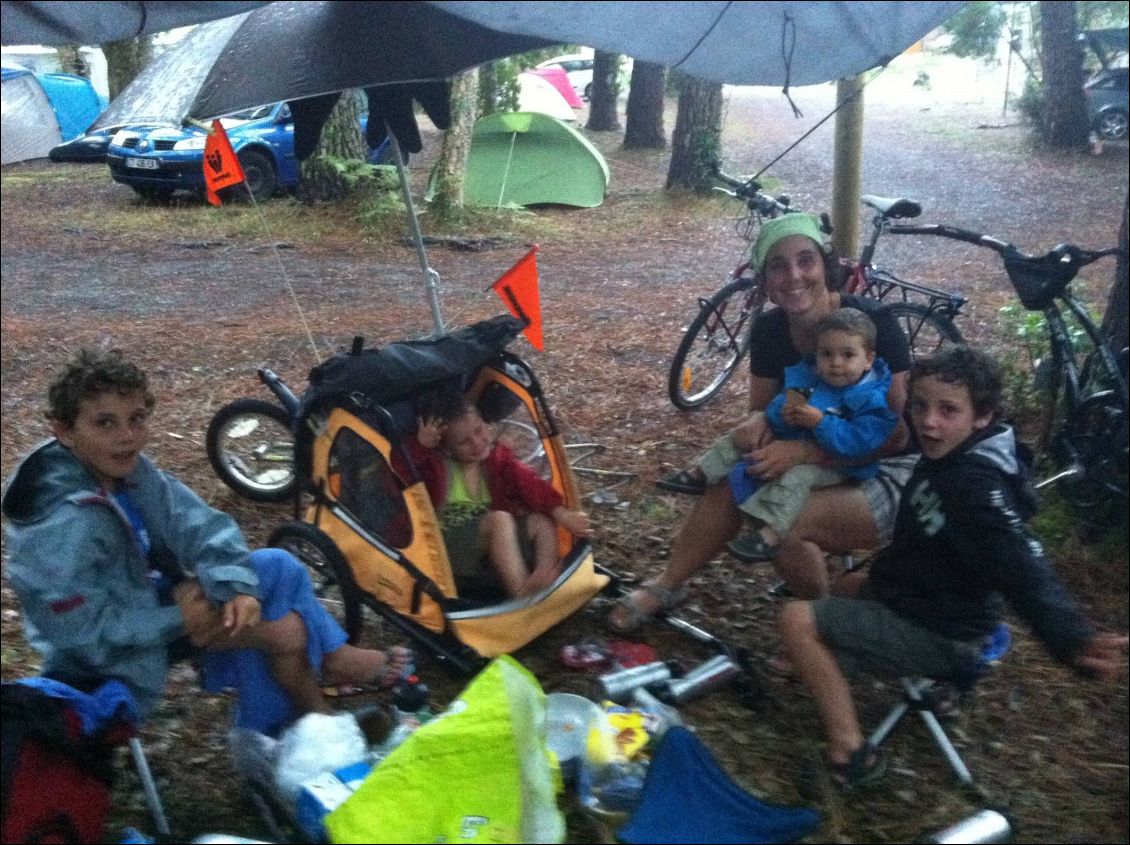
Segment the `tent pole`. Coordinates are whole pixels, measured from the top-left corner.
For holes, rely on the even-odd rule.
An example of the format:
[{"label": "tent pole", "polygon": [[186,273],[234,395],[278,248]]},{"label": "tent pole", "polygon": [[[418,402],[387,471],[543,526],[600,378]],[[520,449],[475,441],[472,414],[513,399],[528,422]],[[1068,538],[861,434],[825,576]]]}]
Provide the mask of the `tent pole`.
[{"label": "tent pole", "polygon": [[411,186],[398,140],[386,123],[387,131],[400,182],[402,195],[406,208],[411,237],[416,250],[420,265],[425,277],[425,287],[427,299],[431,310],[434,326],[434,337],[441,337],[447,334],[441,310],[439,296],[439,274],[429,264],[411,193]]},{"label": "tent pole", "polygon": [[498,200],[496,210],[501,209],[507,183],[509,171],[511,164],[513,151],[516,140],[517,132],[511,133],[511,140],[506,164],[504,172]]}]

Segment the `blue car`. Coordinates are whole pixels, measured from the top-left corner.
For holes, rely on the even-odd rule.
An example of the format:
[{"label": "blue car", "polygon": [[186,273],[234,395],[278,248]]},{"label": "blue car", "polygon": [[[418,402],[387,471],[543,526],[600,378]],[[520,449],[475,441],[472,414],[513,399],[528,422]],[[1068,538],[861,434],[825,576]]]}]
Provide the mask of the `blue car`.
[{"label": "blue car", "polygon": [[[150,127],[127,126],[113,135],[105,156],[114,181],[130,186],[143,197],[166,202],[179,189],[203,194],[203,156],[207,133],[205,129],[197,127]],[[225,117],[221,121],[243,168],[247,185],[257,201],[266,200],[280,189],[295,189],[299,179],[299,164],[294,153],[294,123],[289,106],[283,102],[247,110]],[[244,189],[238,186],[230,190],[237,196],[243,194]],[[376,161],[381,152],[374,151],[369,161]]]}]

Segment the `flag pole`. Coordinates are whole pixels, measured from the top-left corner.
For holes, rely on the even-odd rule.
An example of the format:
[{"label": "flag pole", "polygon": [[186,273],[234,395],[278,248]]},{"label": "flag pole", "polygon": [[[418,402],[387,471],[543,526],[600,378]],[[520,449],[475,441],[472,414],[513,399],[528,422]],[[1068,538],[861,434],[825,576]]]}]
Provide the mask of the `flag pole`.
[{"label": "flag pole", "polygon": [[400,181],[402,195],[406,208],[411,238],[415,247],[421,268],[425,277],[425,290],[428,303],[431,310],[434,326],[434,336],[438,338],[447,335],[441,309],[439,295],[439,273],[429,266],[426,251],[411,193],[411,186],[397,137],[386,122],[386,129]]}]

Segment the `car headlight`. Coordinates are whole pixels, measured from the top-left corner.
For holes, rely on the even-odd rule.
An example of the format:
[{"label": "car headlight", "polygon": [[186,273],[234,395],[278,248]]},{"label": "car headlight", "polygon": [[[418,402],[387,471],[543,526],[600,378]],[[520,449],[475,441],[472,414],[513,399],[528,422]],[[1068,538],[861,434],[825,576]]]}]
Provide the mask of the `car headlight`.
[{"label": "car headlight", "polygon": [[132,136],[135,133],[124,130],[119,130],[112,138],[110,144],[117,146],[123,146],[127,138]]},{"label": "car headlight", "polygon": [[202,135],[184,139],[175,143],[173,147],[173,151],[203,150],[205,147],[207,136]]}]

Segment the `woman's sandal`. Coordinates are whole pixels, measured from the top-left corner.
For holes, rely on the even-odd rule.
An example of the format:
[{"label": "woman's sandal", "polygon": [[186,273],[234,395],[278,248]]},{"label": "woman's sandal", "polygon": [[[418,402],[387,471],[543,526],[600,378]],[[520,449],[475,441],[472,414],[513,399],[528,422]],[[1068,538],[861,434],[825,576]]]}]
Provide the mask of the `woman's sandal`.
[{"label": "woman's sandal", "polygon": [[758,531],[752,531],[734,539],[727,546],[729,553],[741,561],[747,563],[754,563],[771,561],[776,558],[778,551],[777,546],[767,543]]},{"label": "woman's sandal", "polygon": [[705,479],[697,476],[687,470],[681,470],[656,481],[656,486],[665,491],[690,495],[701,495],[705,492],[707,485]]},{"label": "woman's sandal", "polygon": [[653,582],[647,582],[639,586],[638,590],[645,592],[655,598],[659,605],[653,612],[646,612],[633,597],[634,591],[624,594],[616,602],[617,608],[623,608],[627,611],[628,619],[623,625],[614,624],[610,615],[606,621],[609,628],[617,634],[629,634],[637,632],[646,623],[659,614],[677,607],[686,597],[687,591],[685,586],[672,590]]}]

